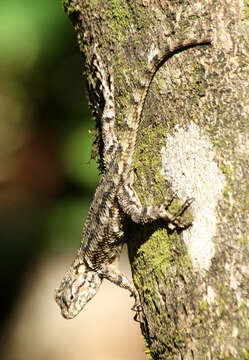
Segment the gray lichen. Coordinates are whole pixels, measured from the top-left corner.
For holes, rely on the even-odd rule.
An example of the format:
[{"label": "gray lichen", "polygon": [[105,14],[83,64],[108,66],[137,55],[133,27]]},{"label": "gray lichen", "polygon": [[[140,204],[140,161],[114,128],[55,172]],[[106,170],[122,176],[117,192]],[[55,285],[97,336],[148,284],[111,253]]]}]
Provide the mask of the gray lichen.
[{"label": "gray lichen", "polygon": [[194,219],[192,227],[183,233],[183,239],[187,247],[195,269],[208,269],[215,251],[214,244],[211,240],[215,234],[217,221],[216,208],[218,202],[222,195],[225,184],[225,178],[215,161],[215,154],[210,141],[206,135],[201,133],[201,131],[196,124],[192,122],[186,129],[178,127],[175,128],[174,135],[167,135],[166,146],[161,149],[162,159],[162,173],[171,184],[173,191],[177,194],[180,199],[184,201],[188,198],[194,198],[192,208]]}]

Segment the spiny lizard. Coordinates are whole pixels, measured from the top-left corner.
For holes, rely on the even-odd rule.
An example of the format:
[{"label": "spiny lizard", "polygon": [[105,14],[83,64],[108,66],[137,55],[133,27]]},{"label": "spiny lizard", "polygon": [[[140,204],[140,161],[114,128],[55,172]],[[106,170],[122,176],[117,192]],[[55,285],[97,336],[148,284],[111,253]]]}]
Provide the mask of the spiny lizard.
[{"label": "spiny lizard", "polygon": [[62,314],[65,318],[70,319],[76,316],[96,293],[104,278],[123,288],[128,289],[135,300],[134,310],[138,313],[141,309],[138,294],[132,283],[117,268],[119,258],[124,240],[125,226],[129,216],[136,223],[146,223],[160,218],[167,222],[170,229],[185,228],[186,224],[182,222],[181,215],[191,202],[191,200],[186,201],[178,214],[172,216],[167,210],[168,205],[142,207],[140,202],[133,188],[133,169],[132,165],[135,142],[144,102],[150,84],[158,68],[167,57],[175,51],[196,45],[210,43],[209,39],[199,39],[180,42],[166,46],[164,50],[153,49],[153,56],[148,56],[147,65],[141,85],[134,94],[126,116],[124,138],[118,142],[115,132],[115,119],[114,86],[112,69],[106,70],[95,47],[93,53],[93,64],[96,70],[96,75],[100,82],[105,103],[101,121],[104,149],[103,153],[105,169],[94,196],[84,227],[81,244],[74,261],[62,280],[60,287],[56,290],[55,299],[61,309]]}]

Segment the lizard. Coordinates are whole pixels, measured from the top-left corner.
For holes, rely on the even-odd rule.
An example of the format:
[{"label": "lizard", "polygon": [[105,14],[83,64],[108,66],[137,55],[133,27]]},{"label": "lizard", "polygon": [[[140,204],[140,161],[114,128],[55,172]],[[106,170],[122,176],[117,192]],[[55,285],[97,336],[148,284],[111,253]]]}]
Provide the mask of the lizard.
[{"label": "lizard", "polygon": [[136,312],[135,320],[141,311],[141,307],[138,293],[133,284],[127,277],[118,270],[118,262],[125,239],[125,231],[128,218],[137,223],[145,223],[161,219],[165,220],[170,230],[183,229],[190,226],[182,221],[182,214],[194,199],[187,199],[177,214],[171,214],[168,210],[169,202],[156,206],[143,207],[133,188],[133,180],[134,176],[132,164],[137,132],[140,123],[143,106],[150,84],[156,72],[163,62],[176,51],[202,44],[211,44],[210,39],[202,38],[198,40],[192,39],[168,44],[163,50],[158,49],[153,51],[153,56],[148,57],[147,67],[140,85],[133,95],[126,115],[124,136],[119,142],[115,133],[115,110],[113,69],[105,67],[97,51],[98,46],[94,45],[92,62],[96,72],[96,76],[100,84],[105,104],[102,113],[101,122],[103,145],[104,170],[94,196],[84,225],[80,247],[72,264],[62,280],[60,286],[55,292],[55,299],[60,308],[64,318],[71,319],[75,317],[93,297],[98,291],[103,279],[107,279],[113,283],[129,291],[135,299],[135,303],[132,309]]}]

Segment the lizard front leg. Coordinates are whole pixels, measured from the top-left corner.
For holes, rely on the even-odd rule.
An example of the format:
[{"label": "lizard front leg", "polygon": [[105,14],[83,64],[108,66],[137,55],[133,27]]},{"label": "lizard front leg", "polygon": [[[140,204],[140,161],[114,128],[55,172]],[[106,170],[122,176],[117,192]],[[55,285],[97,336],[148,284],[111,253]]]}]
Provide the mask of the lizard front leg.
[{"label": "lizard front leg", "polygon": [[142,316],[141,312],[142,308],[140,304],[139,295],[132,282],[122,273],[112,264],[103,264],[97,269],[96,273],[97,272],[100,278],[102,277],[108,280],[122,288],[129,290],[132,297],[134,297],[135,301],[134,305],[131,309],[136,312],[136,314],[134,318],[136,321],[142,322]]}]

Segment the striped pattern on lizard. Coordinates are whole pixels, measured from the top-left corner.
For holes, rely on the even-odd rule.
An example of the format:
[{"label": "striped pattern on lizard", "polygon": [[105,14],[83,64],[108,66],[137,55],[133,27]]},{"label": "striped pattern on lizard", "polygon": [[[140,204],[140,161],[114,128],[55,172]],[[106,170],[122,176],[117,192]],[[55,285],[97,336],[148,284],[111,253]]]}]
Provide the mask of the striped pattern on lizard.
[{"label": "striped pattern on lizard", "polygon": [[135,299],[134,309],[138,316],[141,309],[138,294],[133,284],[118,269],[118,263],[124,239],[126,224],[128,218],[137,223],[145,223],[160,219],[164,219],[171,230],[186,227],[181,218],[182,213],[190,204],[192,200],[187,200],[183,205],[178,214],[172,215],[167,211],[168,203],[157,206],[143,207],[140,202],[133,188],[133,156],[137,133],[145,98],[154,75],[164,60],[175,51],[196,45],[211,43],[208,39],[184,41],[166,46],[163,51],[155,51],[152,59],[148,60],[148,65],[140,86],[133,95],[133,99],[127,112],[125,121],[126,127],[123,139],[119,142],[115,134],[115,110],[113,70],[105,68],[95,47],[93,53],[93,64],[96,70],[96,76],[100,82],[105,103],[101,121],[102,133],[104,148],[103,154],[104,160],[104,172],[97,188],[86,219],[80,247],[72,264],[62,280],[60,287],[56,290],[55,299],[61,309],[62,315],[68,319],[75,317],[84,307],[87,302],[95,295],[104,278],[123,288],[127,289]]}]

